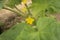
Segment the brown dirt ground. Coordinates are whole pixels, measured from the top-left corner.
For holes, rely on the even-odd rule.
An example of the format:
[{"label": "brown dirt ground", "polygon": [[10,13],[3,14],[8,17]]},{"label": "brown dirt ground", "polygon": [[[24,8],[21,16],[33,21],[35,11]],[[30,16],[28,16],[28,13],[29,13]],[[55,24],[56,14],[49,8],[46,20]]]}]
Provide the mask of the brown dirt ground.
[{"label": "brown dirt ground", "polygon": [[0,26],[0,32],[1,30],[4,31],[8,29],[12,26],[18,22],[22,21],[20,19],[22,18],[20,16],[16,16],[18,15],[14,13],[7,10],[2,9],[1,11],[0,9],[0,22],[4,23],[2,24],[4,25]]}]

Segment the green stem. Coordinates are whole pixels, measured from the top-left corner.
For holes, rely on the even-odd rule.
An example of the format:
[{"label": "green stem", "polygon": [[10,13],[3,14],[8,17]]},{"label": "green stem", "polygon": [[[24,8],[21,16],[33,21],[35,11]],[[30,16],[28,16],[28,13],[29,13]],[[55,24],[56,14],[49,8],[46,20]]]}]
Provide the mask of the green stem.
[{"label": "green stem", "polygon": [[29,15],[31,15],[32,17],[32,15],[27,5],[25,4],[26,7],[28,11]]}]

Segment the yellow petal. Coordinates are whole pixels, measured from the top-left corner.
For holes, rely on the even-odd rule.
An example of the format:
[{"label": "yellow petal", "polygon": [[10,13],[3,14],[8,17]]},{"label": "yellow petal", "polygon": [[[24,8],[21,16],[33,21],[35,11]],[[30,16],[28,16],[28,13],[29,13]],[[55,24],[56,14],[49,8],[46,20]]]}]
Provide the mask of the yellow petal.
[{"label": "yellow petal", "polygon": [[26,17],[26,21],[28,24],[32,24],[34,21],[34,19],[30,17],[28,17],[27,19]]}]

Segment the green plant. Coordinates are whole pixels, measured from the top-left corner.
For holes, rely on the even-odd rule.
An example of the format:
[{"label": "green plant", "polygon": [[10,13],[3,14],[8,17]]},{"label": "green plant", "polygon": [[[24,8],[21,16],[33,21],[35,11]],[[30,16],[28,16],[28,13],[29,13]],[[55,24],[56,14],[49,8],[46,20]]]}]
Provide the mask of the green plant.
[{"label": "green plant", "polygon": [[60,40],[60,30],[59,32],[60,28],[60,23],[57,22],[54,18],[50,17],[41,17],[43,18],[39,18],[37,22],[37,24],[35,28],[32,26],[25,23],[21,23],[17,24],[7,31],[0,35],[0,39],[3,40]]},{"label": "green plant", "polygon": [[[29,8],[28,5],[26,3],[27,0],[22,1],[24,4],[27,10],[28,13],[26,14],[26,16],[22,15],[23,12],[21,12],[21,10],[17,9],[17,7],[15,5],[18,5],[19,3],[21,3],[21,0],[16,0],[15,1],[13,0],[13,1],[12,0],[9,0],[9,2],[6,4],[6,2],[3,0],[3,2],[0,3],[2,6],[0,8],[6,9],[12,11],[18,14],[18,15],[23,16],[25,22],[21,22],[21,23],[15,25],[13,27],[0,35],[0,40],[60,40],[60,31],[59,30],[60,30],[60,23],[58,23],[54,16],[50,16],[46,14],[51,14],[55,12],[59,12],[60,10],[59,8],[60,8],[59,4],[60,0],[32,0],[32,5]],[[16,8],[17,11],[10,9],[10,8]],[[10,8],[7,8],[7,6],[10,7]],[[5,5],[2,5],[2,3]],[[18,1],[16,2],[16,1]],[[56,4],[58,4],[56,5]],[[18,11],[20,11],[18,12]],[[27,23],[29,23],[27,24]],[[4,3],[3,2],[4,2]],[[26,21],[25,20],[26,20]]]}]

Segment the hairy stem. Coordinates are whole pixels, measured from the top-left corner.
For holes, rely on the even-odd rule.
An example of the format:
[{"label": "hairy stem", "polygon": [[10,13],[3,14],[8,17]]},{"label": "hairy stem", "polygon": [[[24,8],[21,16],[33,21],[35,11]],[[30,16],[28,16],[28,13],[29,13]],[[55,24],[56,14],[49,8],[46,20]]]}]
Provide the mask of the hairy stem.
[{"label": "hairy stem", "polygon": [[25,5],[28,11],[29,15],[33,16],[32,15],[31,13],[30,10],[26,4]]},{"label": "hairy stem", "polygon": [[10,8],[4,6],[3,9],[5,9],[15,13],[19,16],[22,16],[20,13]]}]

